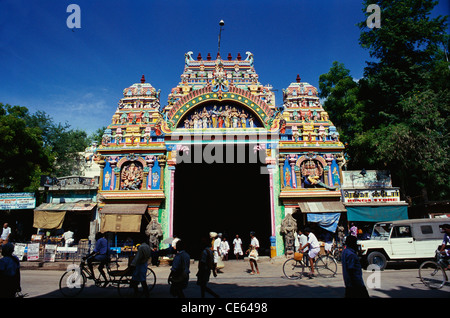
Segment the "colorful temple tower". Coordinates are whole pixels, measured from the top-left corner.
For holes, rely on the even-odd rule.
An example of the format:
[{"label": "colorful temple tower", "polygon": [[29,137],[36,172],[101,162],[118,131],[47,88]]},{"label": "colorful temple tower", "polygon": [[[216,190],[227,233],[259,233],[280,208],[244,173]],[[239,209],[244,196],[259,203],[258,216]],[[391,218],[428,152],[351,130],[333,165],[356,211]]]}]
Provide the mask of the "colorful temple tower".
[{"label": "colorful temple tower", "polygon": [[99,163],[101,170],[99,186],[100,214],[100,230],[115,232],[137,232],[141,231],[142,216],[147,213],[152,216],[158,216],[160,206],[165,198],[163,182],[166,151],[163,134],[159,128],[162,120],[160,112],[159,92],[151,84],[144,82],[146,77],[142,76],[141,81],[123,90],[123,98],[119,101],[117,109],[112,118],[112,122],[105,131],[98,152]]},{"label": "colorful temple tower", "polygon": [[[125,89],[111,123],[104,132],[102,145],[97,149],[101,172],[98,198],[100,202],[100,231],[135,232],[148,230],[152,222],[160,231],[159,240],[174,236],[174,203],[178,194],[174,191],[177,180],[175,172],[179,164],[195,162],[206,164],[213,162],[228,164],[237,157],[221,157],[204,150],[228,146],[245,145],[249,155],[257,156],[261,166],[261,173],[267,175],[267,188],[270,216],[262,219],[270,223],[271,248],[278,255],[283,254],[285,249],[283,237],[280,231],[285,216],[299,211],[303,213],[328,213],[342,212],[340,189],[341,166],[344,148],[334,127],[320,103],[316,88],[307,83],[301,81],[299,77],[283,91],[284,106],[277,108],[272,87],[261,83],[254,67],[253,53],[247,52],[244,59],[239,53],[234,60],[229,53],[225,60],[218,54],[214,60],[209,53],[205,60],[199,53],[195,59],[189,51],[185,56],[184,70],[179,83],[169,92],[167,104],[160,106],[160,93],[142,78],[140,82]],[[268,237],[259,239],[269,241]]]},{"label": "colorful temple tower", "polygon": [[339,140],[339,134],[329,119],[328,115],[321,105],[316,88],[306,82],[302,82],[298,74],[295,82],[291,83],[288,88],[283,90],[284,106],[279,132],[280,138],[278,160],[280,179],[280,191],[278,196],[284,209],[284,216],[300,212],[304,223],[315,222],[326,224],[326,229],[335,233],[341,213],[346,211],[341,199],[341,179],[342,173],[341,168],[344,162],[343,152],[344,146]]}]

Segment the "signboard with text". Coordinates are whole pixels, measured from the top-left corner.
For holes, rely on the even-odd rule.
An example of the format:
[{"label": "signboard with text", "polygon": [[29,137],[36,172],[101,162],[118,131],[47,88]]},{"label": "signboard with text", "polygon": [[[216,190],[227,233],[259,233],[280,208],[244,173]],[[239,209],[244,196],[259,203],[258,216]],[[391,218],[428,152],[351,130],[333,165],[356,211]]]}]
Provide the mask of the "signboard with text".
[{"label": "signboard with text", "polygon": [[44,261],[47,262],[53,262],[55,261],[57,246],[56,244],[46,244],[44,250]]},{"label": "signboard with text", "polygon": [[39,255],[40,245],[39,243],[29,243],[27,246],[27,261],[34,261],[39,259]]},{"label": "signboard with text", "polygon": [[19,260],[23,260],[23,258],[25,254],[25,250],[27,246],[27,244],[23,243],[15,243],[14,246],[14,250],[13,255],[15,255]]},{"label": "signboard with text", "polygon": [[34,209],[36,206],[36,199],[33,193],[2,193],[0,196],[0,210],[26,209]]},{"label": "signboard with text", "polygon": [[371,189],[361,190],[343,190],[344,203],[365,203],[388,202],[400,202],[400,192],[398,188],[391,188],[389,189],[377,189],[369,190]]}]

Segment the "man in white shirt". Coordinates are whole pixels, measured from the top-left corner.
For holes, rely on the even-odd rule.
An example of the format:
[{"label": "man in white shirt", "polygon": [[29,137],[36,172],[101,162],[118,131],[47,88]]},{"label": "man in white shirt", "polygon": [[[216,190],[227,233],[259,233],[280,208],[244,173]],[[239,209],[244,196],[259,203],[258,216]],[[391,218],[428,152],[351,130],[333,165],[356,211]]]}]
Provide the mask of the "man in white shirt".
[{"label": "man in white shirt", "polygon": [[65,243],[65,247],[67,247],[71,246],[74,242],[73,234],[75,234],[71,231],[69,230],[65,232],[64,231],[63,238]]},{"label": "man in white shirt", "polygon": [[314,258],[319,254],[320,250],[320,245],[315,235],[312,233],[310,228],[305,228],[304,231],[307,236],[308,236],[308,240],[306,244],[303,248],[303,252],[306,247],[310,248],[309,249],[308,256],[310,260],[310,265],[311,269],[310,278],[314,276],[315,276],[314,269]]},{"label": "man in white shirt", "polygon": [[0,237],[0,245],[2,245],[8,243],[10,234],[11,234],[11,229],[8,225],[8,223],[4,223],[2,233]]},{"label": "man in white shirt", "polygon": [[235,256],[237,261],[239,259],[239,255],[243,255],[242,245],[242,241],[239,236],[240,235],[236,235],[235,239],[233,240],[234,252]]},{"label": "man in white shirt", "polygon": [[214,239],[213,240],[212,245],[213,255],[214,257],[213,274],[215,278],[218,272],[221,272],[217,269],[217,265],[219,261],[220,253],[220,248],[221,238],[220,240],[221,234],[218,235],[216,232],[210,232],[210,238]]},{"label": "man in white shirt", "polygon": [[223,260],[228,260],[228,255],[230,248],[227,240],[224,236],[220,244],[220,253],[222,257]]},{"label": "man in white shirt", "polygon": [[299,249],[297,250],[304,252],[304,253],[308,251],[308,247],[304,248],[302,247],[306,246],[308,240],[307,236],[302,232],[304,231],[300,229],[298,231]]},{"label": "man in white shirt", "polygon": [[251,239],[250,246],[249,251],[250,249],[249,260],[251,268],[251,274],[254,275],[255,273],[254,269],[256,269],[256,274],[260,274],[257,263],[258,256],[259,242],[255,235],[255,232],[251,231],[250,234]]}]

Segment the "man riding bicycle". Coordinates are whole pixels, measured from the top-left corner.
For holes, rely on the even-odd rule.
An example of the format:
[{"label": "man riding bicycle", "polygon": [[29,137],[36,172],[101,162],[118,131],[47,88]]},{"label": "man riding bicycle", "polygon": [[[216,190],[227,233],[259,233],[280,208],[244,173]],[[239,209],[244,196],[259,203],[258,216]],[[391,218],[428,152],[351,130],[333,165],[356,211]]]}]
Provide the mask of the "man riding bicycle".
[{"label": "man riding bicycle", "polygon": [[439,252],[443,255],[448,269],[450,270],[450,265],[448,260],[450,259],[450,224],[445,224],[441,226],[444,231],[445,232],[442,244],[439,248]]},{"label": "man riding bicycle", "polygon": [[318,241],[316,237],[312,232],[310,228],[308,228],[308,227],[304,229],[304,232],[307,236],[307,243],[303,246],[302,247],[302,251],[305,251],[306,248],[309,248],[308,255],[310,262],[311,272],[309,275],[310,279],[311,278],[315,276],[314,267],[314,263],[315,257],[319,254],[320,250],[320,246]]},{"label": "man riding bicycle", "polygon": [[93,276],[94,275],[93,266],[92,262],[100,262],[98,269],[105,281],[107,281],[106,275],[103,269],[109,260],[108,253],[108,246],[106,238],[104,233],[97,232],[96,237],[96,244],[93,252],[88,255],[83,259],[87,259],[87,264]]}]

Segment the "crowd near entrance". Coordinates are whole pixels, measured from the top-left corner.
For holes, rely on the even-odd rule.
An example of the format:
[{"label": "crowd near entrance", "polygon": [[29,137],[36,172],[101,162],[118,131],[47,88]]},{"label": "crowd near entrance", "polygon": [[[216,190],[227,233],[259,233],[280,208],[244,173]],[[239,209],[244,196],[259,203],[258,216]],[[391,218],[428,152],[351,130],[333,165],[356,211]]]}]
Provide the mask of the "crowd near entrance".
[{"label": "crowd near entrance", "polygon": [[[201,237],[207,237],[210,232],[222,233],[222,237],[226,238],[230,246],[230,257],[234,258],[232,251],[232,242],[236,235],[240,236],[243,242],[244,253],[250,242],[250,232],[254,230],[261,246],[259,255],[269,255],[271,230],[270,213],[269,175],[264,173],[264,168],[260,162],[249,163],[248,157],[245,163],[183,163],[177,164],[175,173],[174,204],[174,217],[173,221],[174,235],[186,241],[186,249],[193,258],[197,258],[201,250]],[[249,144],[244,147],[246,152],[253,151]],[[234,146],[235,154],[238,146]]]}]

